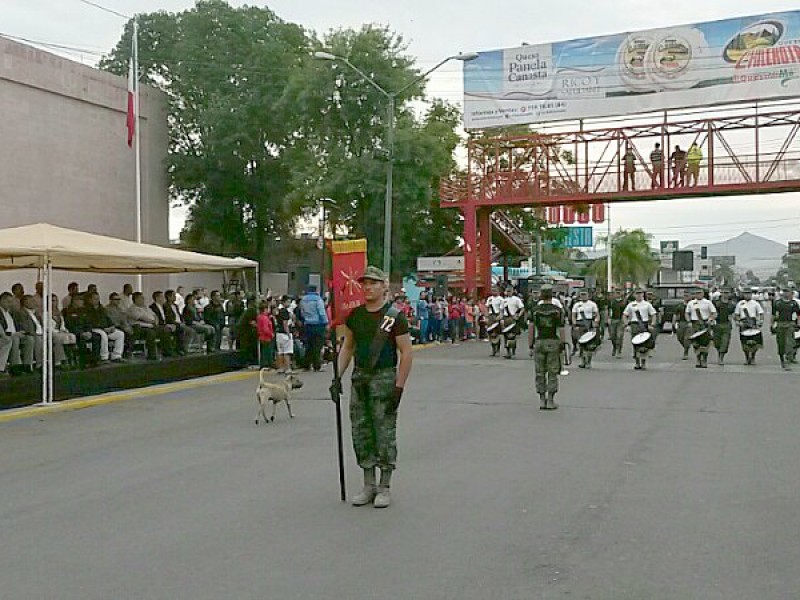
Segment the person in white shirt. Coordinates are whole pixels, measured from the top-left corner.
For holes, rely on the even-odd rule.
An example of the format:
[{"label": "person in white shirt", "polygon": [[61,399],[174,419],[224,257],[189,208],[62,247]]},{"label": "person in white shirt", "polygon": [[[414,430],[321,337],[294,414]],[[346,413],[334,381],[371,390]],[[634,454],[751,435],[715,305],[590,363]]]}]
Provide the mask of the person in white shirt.
[{"label": "person in white shirt", "polygon": [[754,298],[752,289],[748,288],[742,289],[743,297],[736,305],[734,313],[734,319],[739,326],[740,332],[740,341],[745,357],[747,366],[755,363],[755,357],[757,352],[763,345],[763,337],[760,331],[758,333],[749,330],[761,329],[764,321],[764,310],[759,301]]},{"label": "person in white shirt", "polygon": [[707,360],[711,338],[710,332],[707,330],[715,324],[717,315],[717,311],[713,303],[709,300],[705,298],[702,288],[697,288],[694,292],[694,299],[690,301],[685,310],[687,320],[691,321],[692,335],[692,342],[695,349],[697,359],[696,368],[707,368]]},{"label": "person in white shirt", "polygon": [[[624,327],[630,326],[631,330],[631,337],[632,341],[639,333],[648,333],[652,336],[651,328],[653,327],[657,313],[652,305],[644,299],[645,291],[642,289],[637,289],[635,293],[635,299],[627,305],[623,313]],[[639,350],[634,346],[635,370],[646,370],[646,361],[650,354],[649,349],[643,348]]]},{"label": "person in white shirt", "polygon": [[487,330],[492,351],[492,356],[496,356],[500,349],[503,312],[504,299],[500,292],[499,288],[493,287],[493,293],[487,298],[486,305],[488,314],[487,323]]},{"label": "person in white shirt", "polygon": [[182,316],[185,306],[185,302],[184,287],[179,285],[176,289],[175,298],[175,304],[177,307],[179,312]]},{"label": "person in white shirt", "polygon": [[[16,308],[16,300],[10,292],[3,292],[0,296],[0,327],[4,332],[6,337],[10,339],[11,344],[6,361],[10,363],[9,373],[16,374],[26,370],[31,371],[34,358],[34,339],[25,334],[20,325],[20,315]],[[0,367],[5,368],[5,363],[0,363]],[[1,352],[5,356],[5,349]]]},{"label": "person in white shirt", "polygon": [[505,296],[503,304],[503,331],[506,353],[505,358],[510,359],[514,357],[516,353],[516,338],[519,333],[519,322],[524,312],[524,303],[514,292],[513,288],[509,286],[505,291]]},{"label": "person in white shirt", "polygon": [[581,290],[579,293],[578,301],[573,304],[571,311],[571,319],[573,344],[573,348],[580,347],[581,362],[578,368],[591,368],[592,357],[596,346],[592,345],[586,345],[582,346],[578,343],[581,336],[590,331],[595,331],[596,336],[600,321],[600,315],[598,306],[594,301],[589,299],[588,290]]}]

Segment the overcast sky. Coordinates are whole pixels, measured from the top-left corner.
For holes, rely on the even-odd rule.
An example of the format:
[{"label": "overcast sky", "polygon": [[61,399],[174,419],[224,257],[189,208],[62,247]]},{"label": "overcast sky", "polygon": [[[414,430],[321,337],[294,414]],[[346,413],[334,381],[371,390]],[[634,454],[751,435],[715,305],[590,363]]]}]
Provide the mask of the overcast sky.
[{"label": "overcast sky", "polygon": [[[786,10],[798,9],[796,0],[761,0],[740,5],[724,0],[671,0],[667,2],[644,2],[640,0],[563,0],[552,2],[493,0],[405,0],[398,2],[367,0],[274,0],[266,4],[282,18],[319,32],[342,27],[358,27],[365,23],[387,24],[409,42],[408,53],[417,58],[420,68],[429,67],[442,58],[460,51],[477,51],[562,40]],[[800,239],[800,193],[751,197],[679,200],[613,206],[613,229],[642,227],[659,239],[678,239],[686,243],[719,241],[749,231],[782,242]],[[120,37],[124,20],[75,0],[1,0],[0,33],[103,52],[112,48]],[[193,0],[96,0],[96,3],[124,14],[162,10],[179,11],[193,6]],[[428,92],[460,105],[462,101],[461,64],[449,63],[430,80]],[[180,229],[180,219],[177,214],[172,232]],[[95,59],[90,53],[82,57],[86,63]],[[235,6],[246,2],[231,1]],[[248,4],[265,5],[257,1]]]}]

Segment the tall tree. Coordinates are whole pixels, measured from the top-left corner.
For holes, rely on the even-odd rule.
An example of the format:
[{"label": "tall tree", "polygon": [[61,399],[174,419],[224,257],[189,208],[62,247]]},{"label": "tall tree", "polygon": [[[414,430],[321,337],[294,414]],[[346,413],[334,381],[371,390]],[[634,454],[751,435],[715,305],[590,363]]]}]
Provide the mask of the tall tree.
[{"label": "tall tree", "polygon": [[[172,200],[190,205],[190,215],[184,239],[208,251],[262,255],[266,240],[287,234],[294,225],[288,203],[290,164],[297,158],[287,105],[283,100],[291,74],[301,65],[308,51],[308,39],[300,26],[282,21],[270,9],[253,7],[233,8],[221,0],[199,0],[192,9],[179,13],[156,12],[139,16],[140,64],[145,82],[164,91],[169,101],[169,165]],[[121,75],[126,73],[131,46],[132,26],[129,22],[120,41],[100,67]]]},{"label": "tall tree", "polygon": [[[612,273],[614,283],[619,284],[630,282],[637,285],[646,283],[658,271],[659,263],[650,250],[650,236],[640,229],[630,230],[621,230],[613,234],[611,239]],[[589,270],[603,286],[607,284],[607,257],[594,262]]]},{"label": "tall tree", "polygon": [[[301,69],[296,70],[285,100],[293,109],[292,125],[298,140],[312,159],[292,165],[293,205],[311,211],[322,198],[331,198],[337,205],[330,217],[354,235],[367,237],[370,261],[379,265],[383,247],[384,205],[388,151],[386,140],[389,116],[387,98],[345,63],[308,58]],[[397,99],[396,108],[393,210],[392,262],[394,274],[412,271],[417,254],[448,252],[456,243],[458,216],[456,212],[439,209],[437,194],[439,179],[454,169],[453,152],[459,140],[455,131],[460,116],[453,107],[441,102],[433,102],[420,118],[409,103],[424,94],[420,83],[411,86]],[[404,39],[385,28],[370,25],[358,30],[337,30],[314,42],[314,48],[345,57],[390,94],[402,89],[420,75],[412,59],[406,55]]]}]

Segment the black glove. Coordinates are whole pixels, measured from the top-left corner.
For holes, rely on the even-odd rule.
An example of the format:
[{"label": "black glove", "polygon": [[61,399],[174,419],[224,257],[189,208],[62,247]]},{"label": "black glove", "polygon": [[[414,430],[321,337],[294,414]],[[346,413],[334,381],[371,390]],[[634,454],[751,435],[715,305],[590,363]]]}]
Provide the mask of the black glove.
[{"label": "black glove", "polygon": [[335,402],[339,399],[343,392],[341,378],[337,377],[333,381],[329,389],[331,396],[332,401]]},{"label": "black glove", "polygon": [[396,413],[400,404],[401,398],[403,394],[404,388],[395,385],[393,399],[393,403],[387,406],[387,413],[392,414]]}]

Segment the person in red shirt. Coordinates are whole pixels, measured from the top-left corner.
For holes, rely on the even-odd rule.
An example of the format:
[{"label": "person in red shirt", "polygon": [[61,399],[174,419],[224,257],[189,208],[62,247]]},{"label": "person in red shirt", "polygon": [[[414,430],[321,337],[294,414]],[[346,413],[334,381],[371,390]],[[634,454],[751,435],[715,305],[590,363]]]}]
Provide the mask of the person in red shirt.
[{"label": "person in red shirt", "polygon": [[459,297],[452,297],[450,301],[448,317],[449,323],[449,331],[452,343],[455,344],[456,342],[461,336],[462,314],[459,308]]},{"label": "person in red shirt", "polygon": [[256,326],[260,349],[260,367],[265,368],[271,368],[273,364],[273,355],[275,331],[272,317],[269,311],[269,307],[266,302],[262,302],[259,306],[259,313],[256,320]]}]

